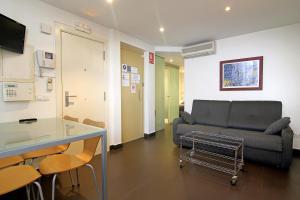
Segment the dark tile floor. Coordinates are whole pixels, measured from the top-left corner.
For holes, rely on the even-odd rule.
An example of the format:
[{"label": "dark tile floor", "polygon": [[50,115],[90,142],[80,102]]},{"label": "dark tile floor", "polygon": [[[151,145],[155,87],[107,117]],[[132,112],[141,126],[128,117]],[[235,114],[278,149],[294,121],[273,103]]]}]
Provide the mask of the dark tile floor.
[{"label": "dark tile floor", "polygon": [[[172,137],[168,126],[167,129],[156,134],[156,137],[148,139],[141,139],[125,144],[122,149],[111,151],[108,156],[108,184],[109,200],[197,200],[201,199],[206,200],[246,200],[250,199],[261,200],[300,200],[300,157],[295,157],[292,165],[289,171],[285,171],[270,167],[252,163],[246,163],[246,171],[241,173],[237,186],[230,186],[230,176],[201,167],[187,163],[183,169],[178,168],[178,148],[172,142]],[[57,194],[56,199],[61,200],[93,200],[98,198],[91,178],[91,174],[85,167],[80,170],[80,180],[81,186],[72,190],[68,174],[62,174],[59,178],[59,183],[57,187]],[[46,177],[42,180],[46,199],[50,199],[51,177]],[[0,199],[26,199],[24,191],[20,190]],[[93,164],[98,171],[100,170],[100,157],[96,157],[93,161]],[[98,176],[99,183],[101,177]]]}]

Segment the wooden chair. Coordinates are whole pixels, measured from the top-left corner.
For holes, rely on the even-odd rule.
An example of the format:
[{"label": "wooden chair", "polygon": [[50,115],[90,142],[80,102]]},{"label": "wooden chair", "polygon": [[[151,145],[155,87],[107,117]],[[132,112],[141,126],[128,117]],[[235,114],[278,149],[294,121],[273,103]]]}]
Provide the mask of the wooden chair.
[{"label": "wooden chair", "polygon": [[29,185],[33,183],[33,184],[37,186],[41,200],[44,200],[43,194],[41,186],[37,180],[41,177],[41,174],[37,171],[31,166],[25,165],[21,165],[17,166],[14,166],[5,168],[0,170],[0,196],[8,193],[26,186],[27,196],[28,200],[30,200],[30,190],[28,186]]},{"label": "wooden chair", "polygon": [[0,169],[2,169],[10,166],[17,165],[25,161],[24,160],[21,156],[10,156],[12,157],[1,158],[0,161]]},{"label": "wooden chair", "polygon": [[103,122],[94,121],[90,119],[87,118],[83,120],[83,124],[89,125],[101,128],[105,128],[105,123]]},{"label": "wooden chair", "polygon": [[77,118],[72,117],[67,115],[66,114],[63,118],[66,120],[77,122],[79,122],[79,119]]},{"label": "wooden chair", "polygon": [[[70,144],[63,144],[65,145],[60,145],[52,147],[42,149],[38,150],[23,154],[22,156],[24,159],[25,160],[30,160],[30,158],[32,163],[33,161],[33,160],[37,158],[46,156],[51,155],[62,153],[66,151],[69,147]],[[74,118],[66,115],[65,117],[64,115],[64,119],[76,122],[79,122],[79,120],[78,118]]]},{"label": "wooden chair", "polygon": [[[61,154],[49,156],[42,161],[40,162],[40,166],[39,168],[42,175],[54,175],[52,181],[52,200],[54,200],[55,196],[55,184],[56,178],[59,173],[70,171],[74,169],[77,169],[81,167],[86,166],[91,169],[93,175],[94,183],[100,199],[101,197],[97,180],[95,171],[92,165],[88,164],[92,159],[93,158],[96,151],[96,149],[100,139],[100,137],[94,137],[96,138],[92,138],[84,140],[84,147],[82,153],[77,154],[73,155]],[[99,127],[100,123],[95,121],[89,120],[84,120],[85,123]],[[78,180],[78,172],[77,174],[77,182]]]}]

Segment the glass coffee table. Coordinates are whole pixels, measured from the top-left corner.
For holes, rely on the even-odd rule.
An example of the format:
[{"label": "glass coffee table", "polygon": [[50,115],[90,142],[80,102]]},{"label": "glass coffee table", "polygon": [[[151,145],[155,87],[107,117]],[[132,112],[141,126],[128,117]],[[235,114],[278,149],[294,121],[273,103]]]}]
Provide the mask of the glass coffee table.
[{"label": "glass coffee table", "polygon": [[[184,161],[207,167],[212,169],[232,175],[231,184],[236,185],[238,178],[238,173],[243,169],[244,163],[244,139],[242,138],[222,135],[222,134],[209,133],[205,133],[200,131],[193,131],[181,136],[180,137],[180,149],[179,164],[181,169],[184,165]],[[190,146],[191,143],[193,148],[189,150],[183,149],[183,146]]]}]

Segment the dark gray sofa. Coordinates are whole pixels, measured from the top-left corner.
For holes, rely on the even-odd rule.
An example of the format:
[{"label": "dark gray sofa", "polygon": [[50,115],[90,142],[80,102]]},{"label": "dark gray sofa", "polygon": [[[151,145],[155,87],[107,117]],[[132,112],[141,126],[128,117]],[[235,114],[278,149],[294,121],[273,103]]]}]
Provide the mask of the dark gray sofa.
[{"label": "dark gray sofa", "polygon": [[[245,146],[245,150],[244,154],[246,160],[258,162],[275,166],[282,168],[288,168],[292,162],[293,130],[289,127],[284,129],[276,135],[270,135],[264,134],[264,130],[272,123],[282,117],[282,103],[278,101],[220,101],[198,100],[194,100],[191,114],[195,123],[192,125],[185,123],[182,118],[175,119],[173,123],[173,140],[175,144],[179,144],[180,136],[191,131],[202,131],[208,133],[214,133],[240,137],[244,138]],[[191,147],[191,144],[185,142],[184,146]]]}]

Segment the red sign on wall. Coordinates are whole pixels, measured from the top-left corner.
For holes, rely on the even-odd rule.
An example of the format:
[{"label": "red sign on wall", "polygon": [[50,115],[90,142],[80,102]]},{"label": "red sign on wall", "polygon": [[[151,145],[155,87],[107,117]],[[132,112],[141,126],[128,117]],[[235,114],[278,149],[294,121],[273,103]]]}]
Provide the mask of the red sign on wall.
[{"label": "red sign on wall", "polygon": [[154,58],[154,53],[153,52],[149,52],[149,62],[150,64],[154,64],[155,56]]}]

